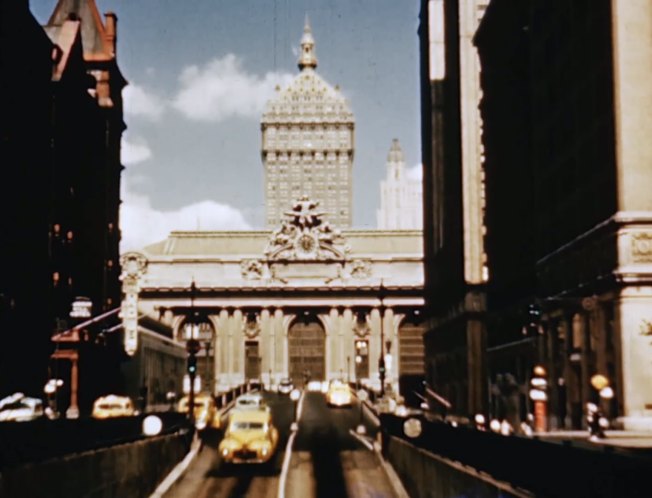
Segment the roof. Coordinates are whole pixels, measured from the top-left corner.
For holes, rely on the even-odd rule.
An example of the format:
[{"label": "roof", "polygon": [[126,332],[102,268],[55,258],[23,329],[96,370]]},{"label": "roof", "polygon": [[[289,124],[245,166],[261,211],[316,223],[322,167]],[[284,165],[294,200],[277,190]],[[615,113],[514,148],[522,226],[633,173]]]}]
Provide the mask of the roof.
[{"label": "roof", "polygon": [[253,409],[251,410],[232,410],[230,413],[230,417],[229,422],[236,420],[239,421],[244,421],[261,422],[263,423],[271,421],[271,414],[269,411],[262,409]]},{"label": "roof", "polygon": [[94,0],[59,0],[47,24],[49,26],[61,26],[72,17],[81,21],[81,33],[84,52],[85,59],[104,59],[109,60],[113,58],[112,49],[109,45],[106,35],[105,27]]},{"label": "roof", "polygon": [[81,25],[80,21],[67,20],[61,25],[45,26],[44,30],[53,43],[57,45],[61,51],[61,55],[53,71],[53,81],[57,81],[61,80],[70,60],[75,45],[80,39],[80,32]]},{"label": "roof", "polygon": [[307,71],[303,70],[285,89],[277,88],[277,94],[267,102],[262,118],[262,123],[287,122],[335,122],[354,123],[354,117],[347,101],[340,91],[338,87],[333,87],[314,71]]},{"label": "roof", "polygon": [[[272,234],[271,231],[174,231],[163,241],[146,246],[141,252],[150,260],[170,257],[179,259],[192,256],[196,259],[238,260],[262,257],[266,246]],[[342,230],[342,234],[351,248],[351,256],[356,257],[364,257],[388,255],[396,256],[403,255],[421,258],[423,254],[423,235],[421,230],[353,230]]]}]

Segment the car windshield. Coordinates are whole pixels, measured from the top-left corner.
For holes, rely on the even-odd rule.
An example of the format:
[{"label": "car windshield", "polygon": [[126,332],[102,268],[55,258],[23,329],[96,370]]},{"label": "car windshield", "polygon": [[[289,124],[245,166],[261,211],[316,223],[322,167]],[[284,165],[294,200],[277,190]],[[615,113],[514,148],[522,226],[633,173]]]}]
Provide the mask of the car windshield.
[{"label": "car windshield", "polygon": [[33,409],[34,407],[29,405],[26,403],[19,401],[15,401],[17,402],[9,403],[0,408],[0,411],[4,411],[22,409]]},{"label": "car windshield", "polygon": [[262,422],[242,421],[235,421],[231,423],[230,430],[264,430],[266,425]]},{"label": "car windshield", "polygon": [[125,408],[125,405],[116,403],[101,403],[98,408],[105,409],[121,409]]},{"label": "car windshield", "polygon": [[246,399],[239,399],[237,403],[240,405],[249,406],[257,406],[261,404],[261,400],[257,399],[248,398]]},{"label": "car windshield", "polygon": [[280,382],[281,385],[289,385],[291,384],[291,380],[287,379],[285,379]]}]

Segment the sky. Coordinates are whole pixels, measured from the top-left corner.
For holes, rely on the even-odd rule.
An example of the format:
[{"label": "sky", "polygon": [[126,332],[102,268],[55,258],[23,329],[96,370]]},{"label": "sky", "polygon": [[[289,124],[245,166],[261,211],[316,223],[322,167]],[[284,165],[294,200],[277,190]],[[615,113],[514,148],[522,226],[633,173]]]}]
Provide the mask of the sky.
[{"label": "sky", "polygon": [[[265,102],[273,94],[276,84],[285,85],[298,74],[297,55],[306,14],[313,29],[319,74],[332,85],[339,85],[355,116],[355,154],[353,166],[353,228],[376,228],[376,212],[380,203],[380,182],[386,175],[385,161],[393,138],[399,138],[411,176],[420,176],[418,56],[418,0],[95,0],[100,13],[111,11],[118,16],[117,51],[118,65],[129,83],[123,91],[126,130],[121,148],[123,161],[121,224],[123,236],[121,251],[133,250],[165,238],[171,230],[255,229],[264,227],[264,199],[260,120]],[[46,24],[57,0],[30,0],[31,11],[41,24]]]}]

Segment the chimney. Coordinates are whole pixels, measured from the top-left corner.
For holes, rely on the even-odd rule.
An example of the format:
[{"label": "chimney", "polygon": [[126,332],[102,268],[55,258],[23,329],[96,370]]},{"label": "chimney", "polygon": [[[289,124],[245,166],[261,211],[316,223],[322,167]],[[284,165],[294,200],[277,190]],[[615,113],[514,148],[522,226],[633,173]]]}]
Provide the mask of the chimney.
[{"label": "chimney", "polygon": [[104,14],[106,19],[105,28],[106,38],[108,43],[111,48],[111,54],[114,58],[116,55],[116,44],[117,16],[112,12],[108,12]]}]

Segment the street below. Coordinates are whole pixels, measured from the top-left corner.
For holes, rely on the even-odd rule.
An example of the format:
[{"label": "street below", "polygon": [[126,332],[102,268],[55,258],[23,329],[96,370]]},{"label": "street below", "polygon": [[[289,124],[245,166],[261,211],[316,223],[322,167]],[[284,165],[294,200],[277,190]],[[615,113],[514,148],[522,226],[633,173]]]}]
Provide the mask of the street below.
[{"label": "street below", "polygon": [[[279,442],[273,459],[265,464],[247,464],[225,465],[217,451],[218,444],[222,437],[221,431],[215,431],[204,436],[202,449],[182,476],[164,496],[175,498],[191,497],[196,498],[210,497],[223,498],[250,497],[267,498],[284,496],[288,498],[363,497],[391,497],[395,496],[376,455],[360,439],[352,434],[361,421],[360,405],[355,401],[352,407],[333,408],[327,406],[324,394],[316,392],[306,392],[299,404],[299,429],[292,441],[289,456],[286,460],[286,452],[291,434],[291,425],[294,419],[295,404],[286,396],[273,393],[264,393],[265,399],[271,408],[274,422],[280,433]],[[365,410],[362,416],[368,441],[375,437],[377,429]],[[285,481],[285,493],[279,492],[279,483]]]}]

